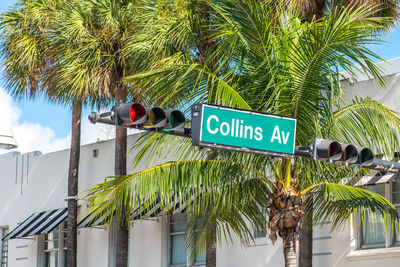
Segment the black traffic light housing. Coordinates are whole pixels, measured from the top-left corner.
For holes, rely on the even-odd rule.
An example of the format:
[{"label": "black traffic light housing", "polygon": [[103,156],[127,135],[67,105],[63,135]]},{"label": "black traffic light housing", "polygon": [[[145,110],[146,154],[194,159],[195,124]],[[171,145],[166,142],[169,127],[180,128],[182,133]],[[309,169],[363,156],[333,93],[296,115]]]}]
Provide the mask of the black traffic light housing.
[{"label": "black traffic light housing", "polygon": [[130,103],[118,102],[112,109],[110,112],[101,113],[93,112],[89,115],[89,119],[93,124],[98,122],[118,126],[136,128],[146,130],[153,130],[174,131],[183,129],[186,123],[186,119],[184,115],[181,111],[173,109],[165,109],[155,106],[145,106],[139,103]]},{"label": "black traffic light housing", "polygon": [[342,148],[339,142],[323,139],[316,138],[313,145],[314,159],[326,161],[334,161],[338,160],[343,157],[341,156],[343,155]]},{"label": "black traffic light housing", "polygon": [[334,141],[326,139],[322,139],[316,138],[312,146],[313,148],[313,159],[318,160],[327,161],[335,163],[349,165],[347,164],[359,165],[363,166],[368,165],[374,160],[374,156],[371,149],[364,147],[357,147],[351,144],[341,143]]}]

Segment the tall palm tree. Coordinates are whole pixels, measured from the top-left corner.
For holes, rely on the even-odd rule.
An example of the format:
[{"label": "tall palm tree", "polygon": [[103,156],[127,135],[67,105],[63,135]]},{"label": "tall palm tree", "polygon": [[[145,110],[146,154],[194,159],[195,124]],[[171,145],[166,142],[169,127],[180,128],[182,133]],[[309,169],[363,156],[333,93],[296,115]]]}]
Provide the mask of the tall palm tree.
[{"label": "tall palm tree", "polygon": [[376,0],[372,1],[368,0],[285,0],[286,4],[292,7],[297,8],[304,18],[305,18],[310,22],[314,17],[318,20],[323,18],[326,12],[338,8],[345,7],[350,9],[348,10],[355,10],[361,7],[371,8],[372,10],[371,16],[378,17],[386,17],[391,19],[383,24],[387,26],[393,26],[399,17],[399,2],[396,0]]},{"label": "tall palm tree", "polygon": [[[163,59],[173,53],[199,62],[208,68],[213,69],[213,64],[208,55],[211,45],[207,40],[209,32],[204,25],[210,21],[209,8],[207,4],[199,5],[200,1],[176,1],[174,15],[185,19],[180,21],[158,12],[158,1],[146,1],[140,2],[128,0],[122,1],[100,0],[86,2],[74,1],[69,6],[63,21],[67,21],[60,27],[66,34],[60,39],[66,42],[61,46],[67,47],[69,58],[66,58],[64,63],[68,66],[70,72],[69,77],[76,77],[75,83],[87,83],[85,79],[95,82],[95,86],[99,87],[113,95],[117,101],[126,101],[128,94],[136,101],[146,100],[148,92],[141,86],[128,86],[122,82],[126,75],[137,73],[153,63],[157,57]],[[116,248],[116,266],[126,266],[128,251],[128,235],[129,225],[124,217],[128,216],[122,207],[121,214],[117,215]],[[115,165],[115,175],[123,175],[127,174],[126,165],[126,154],[127,150],[126,137],[126,129],[117,127],[116,136]],[[172,24],[176,32],[169,32]],[[150,30],[154,35],[146,34]],[[81,77],[84,70],[86,77]],[[150,29],[148,24],[153,25]],[[183,59],[178,59],[179,63]]]},{"label": "tall palm tree", "polygon": [[[170,51],[201,62],[212,69],[212,65],[206,53],[210,45],[203,36],[208,35],[208,31],[201,25],[208,22],[208,9],[198,5],[186,5],[180,6],[180,16],[184,15],[186,19],[173,25],[177,31],[173,34],[165,31],[171,26],[171,22],[166,23],[168,16],[155,12],[157,1],[140,2],[128,0],[123,1],[103,0],[87,1],[37,0],[35,1],[20,1],[12,16],[20,16],[24,14],[30,17],[17,23],[11,18],[7,21],[11,24],[8,53],[12,54],[12,63],[7,70],[15,76],[10,82],[18,93],[24,85],[28,90],[22,91],[33,95],[37,87],[49,96],[59,99],[83,99],[88,102],[98,104],[108,100],[126,101],[128,97],[138,101],[146,98],[141,86],[127,86],[121,82],[126,75],[142,71],[153,61],[155,56],[169,56]],[[128,224],[123,219],[117,220],[116,243],[116,266],[126,266],[128,251]],[[126,175],[126,129],[118,128],[116,132],[115,159],[115,175]],[[70,178],[70,185],[77,185],[76,177],[77,173],[78,153],[71,150],[71,155],[76,155],[71,163]],[[154,35],[168,38],[161,38],[152,43],[154,39],[141,33],[147,31],[149,22],[158,23],[158,27],[152,27]],[[74,130],[79,124],[80,120],[73,120],[74,137],[79,133]],[[18,31],[23,21],[29,29],[25,31]],[[69,215],[75,218],[69,225],[73,227],[77,214],[71,211]],[[74,148],[80,147],[77,139],[73,138]],[[70,193],[76,195],[77,188],[75,186]],[[27,43],[23,41],[28,37],[33,39]],[[74,202],[76,208],[76,200],[72,199],[68,202]],[[20,61],[22,54],[26,60]],[[116,217],[124,216],[124,211]],[[17,42],[11,42],[12,36]],[[74,119],[81,116],[73,115]],[[72,240],[74,235],[70,234]]]},{"label": "tall palm tree", "polygon": [[[72,95],[88,94],[93,96],[90,100],[95,101],[107,97],[109,101],[113,98],[119,101],[126,101],[129,93],[128,87],[121,82],[126,72],[134,72],[134,68],[141,68],[137,53],[129,54],[124,50],[132,44],[139,25],[135,20],[136,6],[134,1],[123,1],[100,0],[96,1],[63,1],[63,6],[57,6],[57,13],[54,17],[52,30],[50,34],[55,46],[60,53],[61,65],[57,79],[72,88]],[[115,240],[116,244],[115,255],[115,266],[126,266],[128,257],[128,239],[129,225],[123,220],[118,220],[115,231]],[[127,134],[126,129],[117,129],[116,133],[115,154],[115,175],[126,175]],[[134,95],[137,100],[141,95]],[[50,3],[53,1],[42,1]]]},{"label": "tall palm tree", "polygon": [[3,59],[8,88],[14,96],[22,98],[32,98],[38,95],[43,95],[51,101],[62,103],[72,107],[72,127],[70,157],[68,176],[68,204],[67,233],[68,237],[67,244],[67,258],[68,266],[76,266],[77,234],[75,226],[77,222],[77,204],[80,145],[81,114],[83,97],[71,94],[71,88],[68,84],[58,81],[55,74],[61,66],[58,58],[61,54],[52,43],[47,32],[52,26],[51,22],[55,12],[51,9],[64,1],[49,3],[45,2],[19,1],[15,7],[1,15],[2,45],[1,55]]},{"label": "tall palm tree", "polygon": [[[227,0],[211,6],[219,16],[215,16],[216,24],[215,42],[219,42],[211,58],[219,58],[217,76],[199,64],[175,64],[143,74],[130,77],[128,81],[147,80],[157,80],[152,84],[159,88],[149,98],[158,99],[163,96],[164,102],[170,101],[166,91],[188,97],[174,102],[183,106],[190,102],[205,99],[215,103],[295,117],[298,121],[296,143],[300,145],[309,145],[315,136],[331,138],[371,147],[378,153],[392,154],[399,146],[398,140],[386,137],[395,136],[400,122],[396,113],[369,99],[362,99],[345,108],[342,104],[343,98],[338,78],[338,67],[351,71],[358,63],[361,70],[382,82],[379,69],[369,59],[377,56],[365,47],[369,44],[377,42],[377,30],[383,27],[385,20],[377,18],[370,19],[372,11],[367,9],[333,11],[323,22],[304,23],[294,12],[272,9],[266,2],[233,0]],[[167,213],[170,199],[179,197],[179,204],[191,205],[190,212],[215,219],[217,232],[225,233],[226,222],[240,237],[247,238],[245,228],[240,222],[239,216],[250,217],[256,215],[255,209],[250,211],[241,205],[241,198],[258,198],[269,201],[260,204],[269,210],[269,220],[270,238],[274,241],[279,233],[283,240],[286,266],[297,266],[294,247],[296,228],[311,213],[305,213],[305,199],[312,195],[316,215],[315,220],[333,219],[333,227],[343,224],[353,213],[363,217],[369,208],[386,215],[384,219],[392,222],[399,217],[392,205],[386,200],[373,193],[346,184],[354,169],[328,165],[305,159],[284,159],[277,163],[270,163],[270,158],[232,153],[210,153],[206,160],[182,161],[164,164],[96,186],[88,193],[89,201],[96,214],[111,214],[115,203],[129,203],[131,210],[146,204],[150,210],[158,200]],[[170,141],[171,137],[163,137],[164,141],[149,142],[138,159],[145,157],[147,151],[159,152],[166,148],[159,145]],[[249,181],[263,184],[266,190],[251,192],[230,189],[249,185]],[[353,128],[343,127],[350,119]],[[154,163],[154,156],[150,155],[147,160]],[[203,231],[205,241],[210,231]],[[152,136],[150,140],[155,140],[161,136]],[[293,205],[291,210],[286,209],[286,205]],[[190,96],[188,90],[197,92]]]},{"label": "tall palm tree", "polygon": [[[326,0],[286,0],[287,5],[297,8],[302,15],[307,21],[311,21],[313,19],[322,20],[326,12],[333,9],[343,7],[350,7],[350,9],[354,10],[362,6],[369,7],[373,9],[371,16],[380,17],[386,17],[390,19],[382,24],[386,26],[383,30],[385,31],[393,27],[398,20],[399,16],[399,1],[395,0],[387,1],[378,0],[374,1],[345,0],[336,0],[332,1]],[[302,226],[300,230],[300,236],[299,240],[300,244],[299,249],[299,263],[301,267],[312,267],[312,248],[313,242],[312,219],[310,216],[310,221],[306,221]],[[312,209],[312,204],[308,206]]]}]

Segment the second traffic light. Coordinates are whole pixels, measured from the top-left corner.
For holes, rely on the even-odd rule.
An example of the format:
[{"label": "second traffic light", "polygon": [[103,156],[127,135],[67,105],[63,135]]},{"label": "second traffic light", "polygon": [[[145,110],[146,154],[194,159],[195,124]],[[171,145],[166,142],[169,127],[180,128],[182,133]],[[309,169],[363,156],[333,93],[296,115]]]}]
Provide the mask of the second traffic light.
[{"label": "second traffic light", "polygon": [[165,131],[169,131],[183,129],[187,120],[181,111],[172,109],[164,109],[159,107],[149,106],[145,106],[139,103],[129,103],[119,102],[112,108],[111,112],[107,112],[99,114],[93,111],[89,116],[89,120],[93,123],[99,122],[119,126],[148,129],[161,129]]},{"label": "second traffic light", "polygon": [[336,141],[329,140],[316,138],[313,144],[313,158],[317,160],[327,161],[331,162],[348,164],[361,165],[369,165],[374,159],[371,149],[364,147],[357,147],[351,144],[340,143]]}]

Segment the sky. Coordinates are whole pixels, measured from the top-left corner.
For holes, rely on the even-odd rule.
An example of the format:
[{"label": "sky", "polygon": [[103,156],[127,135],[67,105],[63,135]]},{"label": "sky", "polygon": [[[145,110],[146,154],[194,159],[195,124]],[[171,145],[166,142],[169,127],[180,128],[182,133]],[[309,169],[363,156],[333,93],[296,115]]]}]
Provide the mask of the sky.
[{"label": "sky", "polygon": [[[71,115],[72,111],[70,107],[48,102],[44,97],[31,100],[23,100],[13,99],[7,92],[4,77],[1,70],[2,68],[0,63],[0,129],[6,127],[11,127],[18,146],[15,150],[24,153],[32,151],[40,151],[43,153],[47,153],[69,148],[71,135]],[[86,144],[94,142],[98,140],[106,140],[115,137],[113,126],[102,125],[100,124],[93,125],[88,121],[87,116],[92,110],[84,108],[82,118],[82,138],[81,143]],[[16,3],[16,0],[0,0],[0,12],[3,12]],[[0,151],[1,154],[7,151]]]},{"label": "sky", "polygon": [[[43,153],[47,153],[63,149],[67,149],[70,145],[71,123],[71,111],[70,107],[50,103],[43,98],[39,98],[32,100],[17,100],[12,98],[7,92],[5,82],[0,70],[0,127],[11,126],[15,138],[18,144],[17,151],[24,153],[37,150]],[[89,123],[87,116],[91,110],[86,108],[83,110],[82,123],[82,144],[86,144],[100,140],[104,140],[112,138],[114,134],[113,126],[95,125]],[[400,27],[399,25],[384,37],[385,44],[371,46],[372,50],[385,60],[397,57],[400,57]],[[4,11],[16,3],[16,0],[0,0],[0,11]]]}]

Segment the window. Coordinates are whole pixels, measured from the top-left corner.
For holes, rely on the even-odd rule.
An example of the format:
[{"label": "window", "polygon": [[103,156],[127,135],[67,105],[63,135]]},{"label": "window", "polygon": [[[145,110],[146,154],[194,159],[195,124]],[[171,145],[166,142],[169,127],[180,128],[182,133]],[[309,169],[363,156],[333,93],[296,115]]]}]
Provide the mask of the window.
[{"label": "window", "polygon": [[[400,179],[396,179],[392,184],[392,202],[393,204],[396,208],[399,213],[400,213]],[[398,230],[395,235],[394,242],[396,245],[400,245],[400,233]]]},{"label": "window", "polygon": [[0,246],[1,254],[1,267],[7,267],[8,265],[8,240],[3,240],[3,236],[4,237],[8,234],[9,230],[8,226],[7,228],[3,227],[5,228],[0,228],[0,232],[1,248]]},{"label": "window", "polygon": [[[400,245],[400,233],[390,228],[385,234],[384,229],[383,221],[380,215],[371,213],[367,218],[365,222],[363,222],[359,230],[359,248],[380,248],[389,247],[393,246]],[[366,189],[381,195],[385,197],[392,202],[400,213],[400,178],[395,178],[397,179],[389,184],[379,184],[363,187]]]},{"label": "window", "polygon": [[[366,219],[366,221],[362,223],[361,243],[361,247],[365,248],[370,247],[385,247],[385,235],[383,229],[383,224],[381,216],[378,214],[369,214]],[[375,185],[364,188],[380,195],[385,196],[385,184]],[[375,217],[373,221],[373,216]]]},{"label": "window", "polygon": [[64,230],[64,225],[62,224],[44,236],[44,267],[61,267],[66,266],[66,259],[65,255],[66,247],[66,240],[67,236]]},{"label": "window", "polygon": [[[185,233],[187,225],[187,217],[182,214],[181,214],[170,217],[170,266],[178,267],[179,266],[187,266],[188,262],[190,258],[188,252],[186,248],[186,240]],[[191,265],[199,266],[204,265],[206,260],[205,249],[202,249],[200,253],[196,253],[193,261]]]},{"label": "window", "polygon": [[253,237],[256,239],[261,238],[265,238],[267,237],[267,233],[266,228],[267,230],[267,225],[268,215],[266,210],[264,209],[262,209],[262,212],[265,218],[264,223],[263,221],[263,226],[261,228],[253,224],[252,226],[253,230]]}]

